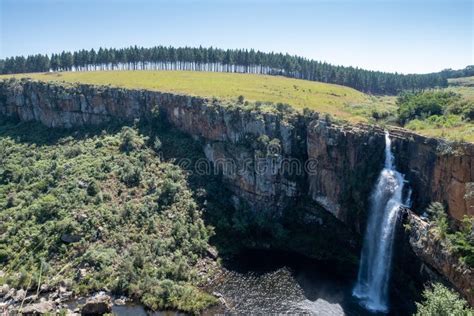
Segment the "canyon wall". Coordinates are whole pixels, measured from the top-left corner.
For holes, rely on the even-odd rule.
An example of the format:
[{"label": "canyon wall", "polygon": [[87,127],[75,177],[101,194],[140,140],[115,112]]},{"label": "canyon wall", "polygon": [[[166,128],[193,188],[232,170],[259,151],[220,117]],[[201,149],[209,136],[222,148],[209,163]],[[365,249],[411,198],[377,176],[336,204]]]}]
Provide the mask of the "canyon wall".
[{"label": "canyon wall", "polygon": [[[231,200],[236,208],[249,208],[255,211],[280,213],[304,199],[322,207],[353,230],[361,233],[365,227],[368,197],[383,165],[384,153],[384,132],[381,128],[361,124],[354,126],[335,124],[328,119],[321,118],[315,113],[305,115],[286,109],[262,109],[249,105],[228,104],[217,100],[160,92],[80,85],[35,82],[28,80],[2,80],[0,84],[0,116],[9,117],[24,121],[37,121],[49,127],[69,128],[106,123],[113,120],[130,121],[149,118],[152,112],[157,111],[173,126],[202,141],[205,155],[221,173],[224,181],[233,194]],[[474,215],[474,144],[456,144],[436,139],[432,139],[398,128],[390,128],[397,168],[406,175],[412,189],[413,209],[421,214],[431,201],[443,202],[452,218],[459,220],[465,215]],[[460,282],[458,277],[453,277],[437,264],[428,260],[419,250],[418,244],[412,243],[411,248],[418,257],[455,284]],[[463,288],[463,282],[456,287]]]},{"label": "canyon wall", "polygon": [[[354,217],[354,211],[364,212],[366,208],[366,198],[383,163],[383,129],[366,125],[348,126],[333,124],[315,114],[304,116],[294,112],[264,111],[223,104],[216,100],[160,92],[80,85],[35,82],[28,80],[2,80],[0,84],[0,114],[24,121],[38,121],[49,127],[67,128],[104,123],[113,120],[132,121],[136,118],[147,118],[154,108],[159,109],[175,127],[206,142],[205,152],[209,159],[228,158],[238,162],[250,158],[255,162],[255,148],[244,148],[249,142],[263,135],[268,136],[269,140],[278,140],[273,149],[272,156],[258,157],[264,171],[244,170],[239,174],[225,175],[230,185],[256,209],[285,207],[290,200],[302,195],[307,195],[343,221],[350,222]],[[390,128],[398,169],[405,174],[413,190],[413,209],[422,211],[431,201],[439,201],[445,204],[450,215],[459,221],[465,214],[474,215],[474,144],[457,144],[421,136],[403,129]],[[297,159],[303,168],[303,172],[284,173],[293,159]],[[304,166],[308,159],[314,163]]]}]

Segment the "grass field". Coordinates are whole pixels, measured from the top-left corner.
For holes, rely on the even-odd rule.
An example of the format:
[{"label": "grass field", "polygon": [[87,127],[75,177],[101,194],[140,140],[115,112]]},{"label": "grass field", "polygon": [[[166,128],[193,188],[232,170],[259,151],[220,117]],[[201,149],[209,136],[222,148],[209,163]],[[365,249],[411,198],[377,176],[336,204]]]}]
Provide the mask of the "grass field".
[{"label": "grass field", "polygon": [[474,87],[474,76],[470,76],[472,77],[465,77],[448,79],[449,85],[452,86],[463,86]]},{"label": "grass field", "polygon": [[[298,109],[308,108],[323,113],[328,113],[341,119],[353,122],[367,122],[373,111],[390,111],[395,109],[393,98],[370,96],[351,88],[337,85],[273,76],[203,72],[171,71],[104,71],[102,72],[80,72],[27,74],[13,75],[15,77],[28,77],[39,80],[48,81],[56,81],[77,82],[101,85],[108,85],[126,88],[143,89],[186,94],[204,97],[214,97],[222,99],[235,99],[242,94],[249,101],[255,101],[279,103],[287,103]],[[0,78],[12,77],[12,75],[5,75]]]},{"label": "grass field", "polygon": [[[373,115],[376,111],[380,117],[386,117],[393,122],[397,111],[396,96],[374,96],[368,95],[351,88],[338,85],[274,76],[204,72],[174,71],[98,71],[91,72],[39,73],[31,74],[1,75],[0,79],[12,77],[20,78],[27,77],[38,80],[47,81],[62,81],[72,83],[84,83],[100,85],[107,85],[126,88],[152,90],[228,100],[236,100],[240,95],[244,96],[245,100],[278,103],[287,103],[299,110],[306,108],[322,113],[327,113],[351,123],[368,122],[374,122]],[[416,132],[427,136],[474,142],[474,124],[462,122],[453,127],[434,127],[427,124],[421,125],[416,128]],[[460,93],[465,99],[474,100],[474,77],[449,79],[450,86],[444,89]]]}]

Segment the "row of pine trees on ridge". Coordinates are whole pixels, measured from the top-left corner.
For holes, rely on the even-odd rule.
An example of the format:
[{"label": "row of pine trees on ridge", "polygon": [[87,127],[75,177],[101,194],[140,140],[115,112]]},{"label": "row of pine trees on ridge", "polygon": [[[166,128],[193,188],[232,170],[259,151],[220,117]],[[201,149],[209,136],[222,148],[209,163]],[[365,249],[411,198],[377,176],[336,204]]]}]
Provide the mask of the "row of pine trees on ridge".
[{"label": "row of pine trees on ridge", "polygon": [[133,46],[128,48],[114,49],[101,48],[97,51],[93,49],[47,55],[40,54],[27,56],[17,56],[0,60],[0,73],[6,74],[56,71],[86,71],[109,70],[181,70],[244,73],[279,75],[294,78],[338,84],[351,87],[367,93],[378,94],[396,94],[405,90],[422,90],[430,88],[447,86],[447,77],[446,72],[423,74],[403,74],[372,71],[351,67],[337,66],[296,56],[278,53],[266,53],[254,50],[205,48],[180,47],[180,48],[157,46],[150,48]]}]

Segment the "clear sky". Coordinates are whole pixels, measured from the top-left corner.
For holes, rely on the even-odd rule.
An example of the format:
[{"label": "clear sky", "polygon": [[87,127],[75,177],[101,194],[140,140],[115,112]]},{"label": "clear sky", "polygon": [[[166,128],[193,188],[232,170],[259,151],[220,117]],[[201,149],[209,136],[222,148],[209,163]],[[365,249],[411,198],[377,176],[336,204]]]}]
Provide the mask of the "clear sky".
[{"label": "clear sky", "polygon": [[210,46],[224,48],[252,48],[264,51],[286,52],[339,65],[350,65],[368,69],[408,73],[419,73],[437,71],[447,68],[461,68],[474,63],[473,37],[474,0],[267,0],[188,0],[150,1],[138,0],[0,0],[0,58],[21,54],[48,53],[87,48],[111,47],[168,45],[177,46]]}]

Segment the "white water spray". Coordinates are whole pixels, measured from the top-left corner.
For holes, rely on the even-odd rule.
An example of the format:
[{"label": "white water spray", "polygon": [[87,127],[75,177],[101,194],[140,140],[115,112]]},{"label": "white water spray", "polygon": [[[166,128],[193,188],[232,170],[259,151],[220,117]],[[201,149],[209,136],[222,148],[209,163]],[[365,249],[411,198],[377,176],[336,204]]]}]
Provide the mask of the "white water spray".
[{"label": "white water spray", "polygon": [[398,212],[400,208],[403,204],[402,197],[404,182],[404,176],[393,168],[393,155],[391,151],[391,141],[387,131],[385,134],[385,164],[370,198],[370,211],[361,257],[357,283],[353,291],[353,295],[360,299],[361,303],[368,309],[373,311],[388,312],[388,287],[390,276],[394,235]]}]

